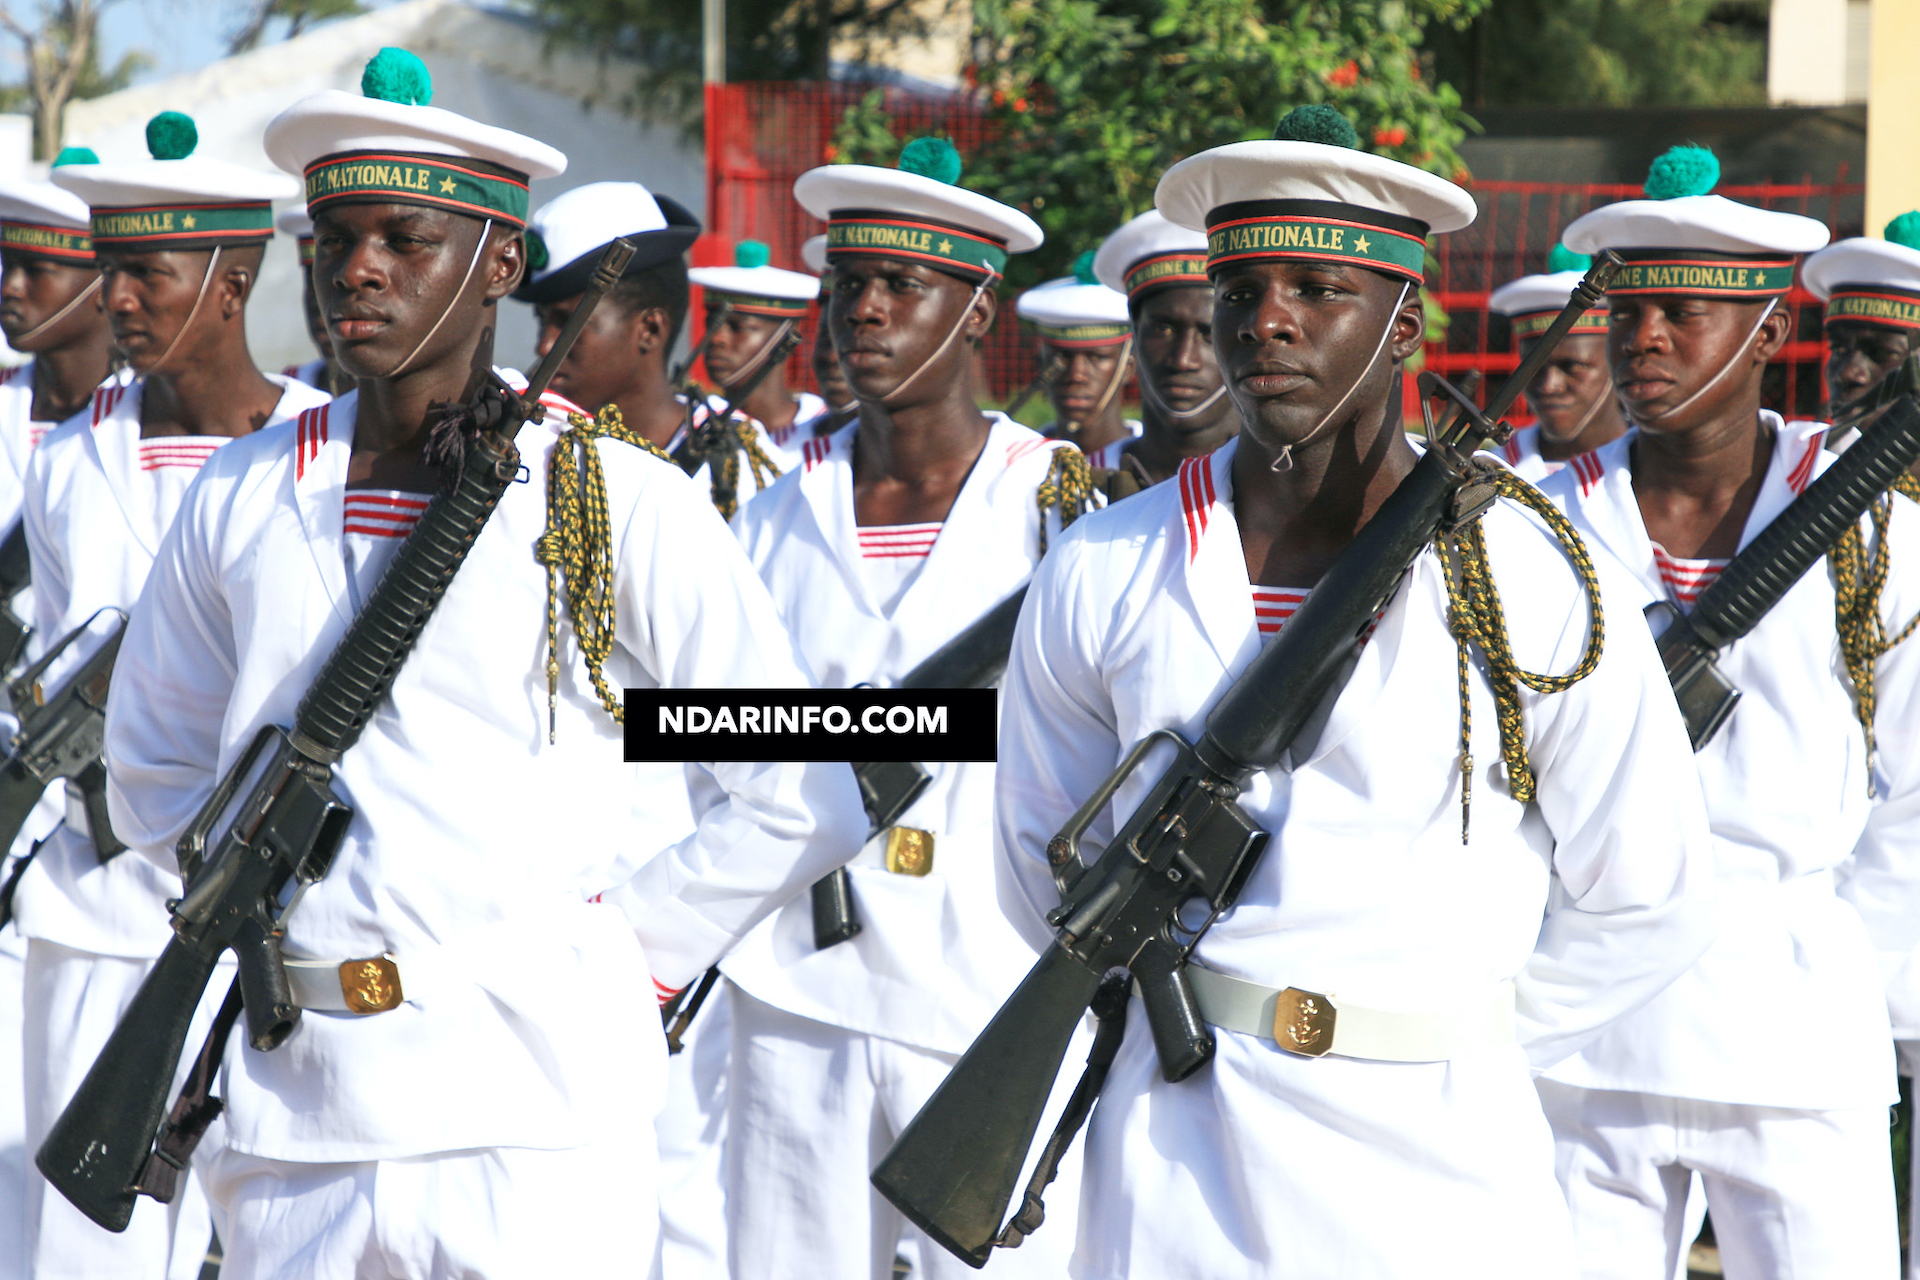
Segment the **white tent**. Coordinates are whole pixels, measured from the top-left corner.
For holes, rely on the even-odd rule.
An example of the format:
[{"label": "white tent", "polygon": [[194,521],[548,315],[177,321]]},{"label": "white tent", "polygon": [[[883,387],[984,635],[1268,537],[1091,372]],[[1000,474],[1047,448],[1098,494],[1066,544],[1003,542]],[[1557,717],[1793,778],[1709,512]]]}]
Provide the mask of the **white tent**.
[{"label": "white tent", "polygon": [[[362,66],[383,46],[402,46],[421,56],[433,73],[434,105],[540,138],[567,153],[571,164],[563,176],[533,184],[534,207],[573,186],[604,180],[635,180],[699,213],[704,207],[704,168],[699,146],[673,122],[649,123],[586,102],[616,103],[638,69],[633,63],[542,50],[543,33],[523,18],[450,0],[410,0],[217,62],[201,70],[69,105],[64,123],[67,144],[91,146],[105,160],[145,157],[145,123],[161,110],[181,110],[196,119],[200,153],[270,170],[260,141],[265,126],[284,106],[326,87],[357,92]],[[254,354],[264,369],[273,370],[313,357],[299,301],[298,265],[294,244],[280,235],[270,247],[248,321]],[[505,365],[530,367],[534,330],[528,307],[504,302],[495,358]]]}]

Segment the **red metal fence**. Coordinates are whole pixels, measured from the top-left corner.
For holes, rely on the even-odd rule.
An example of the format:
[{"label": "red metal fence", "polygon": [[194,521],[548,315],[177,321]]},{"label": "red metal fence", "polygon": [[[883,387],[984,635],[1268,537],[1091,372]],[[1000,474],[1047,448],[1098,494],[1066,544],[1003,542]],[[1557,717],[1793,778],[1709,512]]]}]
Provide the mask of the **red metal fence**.
[{"label": "red metal fence", "polygon": [[[792,201],[792,182],[802,171],[833,160],[831,141],[843,114],[875,88],[867,83],[800,83],[710,85],[707,94],[708,232],[693,249],[696,264],[730,262],[733,244],[750,237],[770,245],[773,265],[804,271],[798,251],[803,240],[825,229]],[[1504,281],[1545,269],[1546,258],[1567,223],[1597,205],[1641,195],[1628,185],[1482,181],[1471,188],[1481,213],[1472,227],[1434,241],[1438,267],[1430,290],[1450,318],[1446,340],[1428,345],[1428,365],[1451,376],[1473,367],[1495,374],[1515,365],[1505,322],[1486,311],[1487,294]],[[1766,402],[1795,416],[1815,416],[1825,401],[1820,307],[1798,287],[1789,297],[1795,320],[1794,338],[1769,373]],[[883,103],[901,140],[929,132],[950,135],[965,156],[990,141],[990,127],[976,98],[968,93],[937,94],[888,87]],[[1732,199],[1818,218],[1835,230],[1860,226],[1864,186],[1849,181],[1844,164],[1832,181],[1725,186],[1720,192]],[[1038,365],[1034,345],[1020,335],[1004,297],[1002,318],[981,351],[987,387],[997,398],[1008,398],[1032,377]],[[803,348],[788,371],[791,385],[811,386]]]}]

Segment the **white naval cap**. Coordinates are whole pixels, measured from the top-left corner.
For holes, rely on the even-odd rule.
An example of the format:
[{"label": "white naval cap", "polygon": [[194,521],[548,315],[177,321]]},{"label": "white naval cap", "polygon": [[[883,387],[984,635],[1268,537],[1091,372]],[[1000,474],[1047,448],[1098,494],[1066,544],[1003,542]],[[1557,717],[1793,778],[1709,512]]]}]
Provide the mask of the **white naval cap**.
[{"label": "white naval cap", "polygon": [[1177,163],[1162,177],[1155,193],[1156,208],[1172,223],[1208,234],[1210,270],[1226,263],[1255,260],[1330,260],[1362,266],[1417,284],[1424,278],[1427,235],[1455,231],[1472,223],[1477,210],[1471,197],[1454,183],[1401,162],[1361,151],[1352,125],[1331,108],[1317,103],[1292,110],[1276,130],[1276,140],[1242,142],[1215,148]]},{"label": "white naval cap", "polygon": [[1119,344],[1131,336],[1131,322],[1126,295],[1098,281],[1093,274],[1093,250],[1083,252],[1074,264],[1074,275],[1045,282],[1020,294],[1014,307],[1019,318],[1035,325],[1043,338],[1053,345],[1075,349]]},{"label": "white naval cap", "polygon": [[1206,273],[1207,238],[1202,231],[1175,225],[1154,208],[1130,220],[1103,240],[1092,261],[1093,275],[1108,288],[1120,292],[1131,300],[1152,289],[1169,286],[1211,286]]},{"label": "white naval cap", "polygon": [[736,245],[734,266],[693,268],[688,274],[690,281],[721,297],[737,311],[785,318],[804,314],[820,294],[821,284],[816,276],[768,266],[770,251],[767,245],[757,240],[744,240]]},{"label": "white naval cap", "polygon": [[[91,265],[95,262],[90,235],[90,209],[84,199],[48,181],[20,180],[0,183],[0,248],[75,265]],[[68,147],[52,162],[55,168],[76,164],[97,164],[97,155],[88,148]]]},{"label": "white naval cap", "polygon": [[572,297],[584,292],[601,251],[615,239],[625,237],[634,242],[636,251],[624,274],[635,275],[681,256],[702,232],[698,220],[676,200],[656,195],[639,183],[611,181],[581,185],[556,197],[534,211],[527,228],[529,278],[512,295],[519,301],[539,304]]},{"label": "white naval cap", "polygon": [[800,250],[801,260],[806,269],[818,276],[824,276],[831,270],[827,258],[827,236],[822,234],[810,237],[803,242]]},{"label": "white naval cap", "polygon": [[794,197],[810,214],[828,222],[827,260],[860,254],[916,261],[977,284],[1003,276],[1008,255],[1038,248],[1045,238],[1038,224],[1018,209],[956,185],[962,168],[959,154],[944,138],[916,138],[903,147],[897,169],[860,165],[824,165],[801,174],[794,184]]},{"label": "white naval cap", "polygon": [[1675,146],[1654,161],[1645,185],[1646,199],[1622,201],[1593,210],[1568,225],[1561,239],[1573,251],[1591,254],[1614,249],[1628,264],[1609,288],[1609,295],[1668,293],[1758,301],[1783,294],[1792,286],[1794,257],[1824,247],[1831,236],[1824,224],[1801,215],[1762,209],[1709,193],[1719,180],[1721,167],[1711,151],[1701,147]]},{"label": "white naval cap", "polygon": [[1810,256],[1802,266],[1801,277],[1804,287],[1826,305],[1825,322],[1863,323],[1907,331],[1920,330],[1920,212],[1908,212],[1890,221],[1884,229],[1884,239],[1848,238]]},{"label": "white naval cap", "polygon": [[282,210],[275,218],[275,227],[280,233],[292,236],[298,239],[311,239],[313,235],[313,222],[303,203]]},{"label": "white naval cap", "polygon": [[363,69],[361,96],[330,89],[308,96],[285,110],[266,127],[264,142],[268,157],[286,172],[305,177],[308,209],[316,214],[332,203],[411,203],[524,227],[529,210],[529,180],[560,175],[568,164],[564,153],[536,139],[430,106],[432,82],[425,64],[408,50],[383,48]]},{"label": "white naval cap", "polygon": [[[1510,317],[1516,340],[1535,337],[1547,330],[1565,307],[1575,287],[1581,283],[1590,261],[1585,255],[1577,254],[1562,245],[1555,245],[1549,257],[1547,273],[1523,276],[1492,291],[1488,301],[1488,311]],[[1602,306],[1583,312],[1568,334],[1604,334],[1608,331],[1608,309]]]},{"label": "white naval cap", "polygon": [[193,154],[198,142],[197,129],[191,117],[168,110],[151,118],[145,130],[151,159],[114,163],[70,163],[51,170],[50,181],[88,203],[91,214],[91,236],[96,250],[117,248],[134,252],[192,249],[264,243],[273,235],[272,201],[297,196],[299,186],[284,176]]}]

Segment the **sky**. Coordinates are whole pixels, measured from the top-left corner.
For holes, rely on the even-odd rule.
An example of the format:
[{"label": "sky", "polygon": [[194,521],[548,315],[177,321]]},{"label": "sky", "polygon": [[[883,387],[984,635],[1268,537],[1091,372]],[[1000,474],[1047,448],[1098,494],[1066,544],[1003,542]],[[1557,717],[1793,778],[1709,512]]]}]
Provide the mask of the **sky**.
[{"label": "sky", "polygon": [[[135,83],[159,80],[207,65],[223,56],[227,42],[243,25],[255,6],[240,0],[109,0],[102,14],[102,66],[112,67],[127,51],[142,49],[155,64],[137,76]],[[31,10],[38,0],[0,0],[8,9]],[[16,79],[19,71],[17,55],[2,74]],[[367,8],[382,8],[394,0],[361,0]]]}]

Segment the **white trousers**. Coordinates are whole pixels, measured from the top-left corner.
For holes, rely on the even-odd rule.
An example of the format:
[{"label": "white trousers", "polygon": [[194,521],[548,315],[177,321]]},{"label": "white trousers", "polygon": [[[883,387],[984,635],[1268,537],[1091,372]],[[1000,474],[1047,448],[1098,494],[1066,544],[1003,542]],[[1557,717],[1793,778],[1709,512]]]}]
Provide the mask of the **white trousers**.
[{"label": "white trousers", "polygon": [[1886,1109],[1877,1107],[1835,1111],[1802,1111],[1578,1088],[1543,1080],[1537,1083],[1555,1138],[1557,1172],[1571,1208],[1582,1280],[1625,1280],[1674,1275],[1689,1245],[1687,1199],[1693,1177],[1699,1175],[1728,1280],[1895,1280],[1900,1269]]},{"label": "white trousers", "polygon": [[27,1274],[26,1239],[26,1205],[30,1156],[27,1149],[22,1039],[25,962],[25,943],[10,926],[0,933],[0,1280],[22,1280]]},{"label": "white trousers", "polygon": [[644,1118],[609,1117],[605,1134],[589,1147],[558,1151],[494,1148],[367,1162],[314,1164],[279,1161],[224,1149],[206,1170],[209,1193],[229,1224],[220,1280],[602,1280],[646,1280],[657,1263],[657,1172],[651,1131]]},{"label": "white trousers", "polygon": [[661,1280],[728,1280],[724,1156],[727,1114],[728,1065],[732,1036],[733,985],[724,979],[716,983],[690,1025],[680,1054],[668,1057],[665,1103],[655,1121],[660,1155]]},{"label": "white trousers", "polygon": [[[93,955],[38,938],[29,941],[25,970],[23,1037],[27,1151],[36,1150],[87,1072],[150,968],[151,960]],[[92,1223],[34,1171],[28,1179],[25,1201],[28,1272],[37,1280],[196,1280],[214,1228],[200,1179],[185,1177],[171,1206],[140,1197],[127,1230],[116,1235]],[[231,968],[222,966],[197,1013],[173,1083],[173,1097],[191,1066],[230,980]],[[201,1169],[223,1142],[223,1127],[217,1120],[194,1158],[194,1168]]]},{"label": "white trousers", "polygon": [[[920,1233],[868,1184],[872,1168],[946,1075],[956,1058],[796,1016],[736,990],[727,1154],[729,1238],[732,1275],[747,1280],[886,1280],[901,1242],[911,1242],[916,1252],[915,1280],[960,1280],[979,1274]],[[990,1277],[1064,1280],[1075,1235],[1074,1212],[1080,1193],[1077,1151],[1047,1195],[1049,1221],[1018,1249],[997,1251],[984,1272]]]}]

